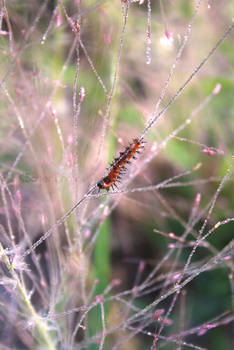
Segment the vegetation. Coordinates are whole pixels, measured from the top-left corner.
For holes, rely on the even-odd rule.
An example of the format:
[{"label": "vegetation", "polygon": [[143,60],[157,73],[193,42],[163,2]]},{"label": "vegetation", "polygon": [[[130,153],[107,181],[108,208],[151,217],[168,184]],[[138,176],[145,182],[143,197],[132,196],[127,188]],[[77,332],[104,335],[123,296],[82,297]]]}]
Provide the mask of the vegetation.
[{"label": "vegetation", "polygon": [[[63,350],[86,349],[128,349],[231,350],[234,302],[233,175],[234,148],[233,67],[233,5],[228,1],[118,0],[0,1],[0,6],[0,115],[0,246],[1,268],[0,303],[0,348],[4,350],[55,349]],[[136,138],[147,141],[143,150],[131,161],[116,188],[106,191],[96,186],[113,168],[112,161]]]}]

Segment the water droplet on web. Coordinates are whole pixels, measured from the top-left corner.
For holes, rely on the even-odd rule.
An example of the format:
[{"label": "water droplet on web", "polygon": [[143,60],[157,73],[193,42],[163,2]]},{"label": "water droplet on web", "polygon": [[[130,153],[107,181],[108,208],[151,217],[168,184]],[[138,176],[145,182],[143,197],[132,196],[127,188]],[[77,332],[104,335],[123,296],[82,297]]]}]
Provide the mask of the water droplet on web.
[{"label": "water droplet on web", "polygon": [[151,2],[152,1],[148,0],[147,7],[147,31],[146,48],[146,64],[148,64],[148,66],[151,62]]}]

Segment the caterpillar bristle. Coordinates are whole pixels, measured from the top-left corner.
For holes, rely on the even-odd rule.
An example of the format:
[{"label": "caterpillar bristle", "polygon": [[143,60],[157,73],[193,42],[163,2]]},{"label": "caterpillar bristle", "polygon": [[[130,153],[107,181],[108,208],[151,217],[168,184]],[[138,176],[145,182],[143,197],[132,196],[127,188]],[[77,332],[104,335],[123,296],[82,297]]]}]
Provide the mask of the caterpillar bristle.
[{"label": "caterpillar bristle", "polygon": [[99,186],[99,192],[101,188],[102,189],[106,189],[108,193],[110,188],[118,188],[116,184],[117,182],[120,183],[122,178],[121,175],[125,174],[127,170],[127,165],[133,163],[129,160],[133,159],[137,159],[136,154],[140,154],[142,152],[140,151],[144,149],[143,143],[147,143],[142,139],[135,138],[126,148],[124,152],[120,152],[120,153],[119,157],[115,158],[114,159],[107,171],[109,170],[109,172],[106,177],[97,183],[98,188]]}]

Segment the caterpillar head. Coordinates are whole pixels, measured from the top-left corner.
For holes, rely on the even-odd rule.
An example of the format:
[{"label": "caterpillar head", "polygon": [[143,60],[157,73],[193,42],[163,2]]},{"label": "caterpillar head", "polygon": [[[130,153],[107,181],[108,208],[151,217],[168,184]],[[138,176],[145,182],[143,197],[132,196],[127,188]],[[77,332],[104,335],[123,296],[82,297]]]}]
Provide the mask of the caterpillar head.
[{"label": "caterpillar head", "polygon": [[99,192],[100,190],[105,188],[105,185],[103,180],[100,180],[97,184],[97,185],[99,189]]}]

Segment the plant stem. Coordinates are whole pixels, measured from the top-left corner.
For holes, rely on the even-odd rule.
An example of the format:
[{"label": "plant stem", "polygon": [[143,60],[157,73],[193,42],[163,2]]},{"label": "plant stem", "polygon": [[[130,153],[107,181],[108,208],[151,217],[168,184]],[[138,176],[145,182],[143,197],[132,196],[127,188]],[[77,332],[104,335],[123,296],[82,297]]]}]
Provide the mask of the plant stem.
[{"label": "plant stem", "polygon": [[7,268],[15,282],[19,292],[25,305],[32,317],[39,333],[46,344],[48,349],[51,350],[55,350],[55,347],[51,338],[47,330],[47,326],[46,324],[39,316],[32,305],[29,296],[28,298],[27,292],[24,285],[20,280],[17,274],[14,269],[14,266],[11,264],[9,259],[4,249],[0,242],[0,256],[4,262]]}]

